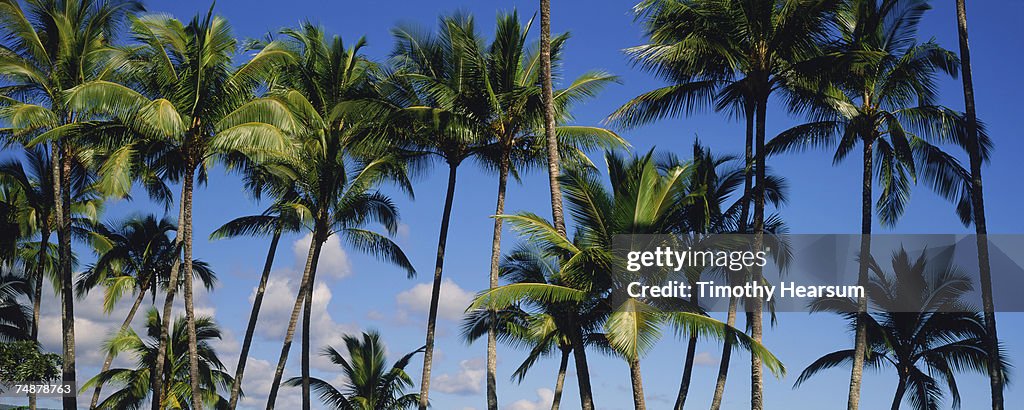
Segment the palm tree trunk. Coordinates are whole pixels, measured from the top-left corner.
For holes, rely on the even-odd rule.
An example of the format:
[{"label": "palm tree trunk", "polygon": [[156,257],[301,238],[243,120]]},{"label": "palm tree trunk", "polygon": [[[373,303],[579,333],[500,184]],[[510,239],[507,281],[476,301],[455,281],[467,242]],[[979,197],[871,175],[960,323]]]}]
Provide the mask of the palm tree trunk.
[{"label": "palm tree trunk", "polygon": [[[738,228],[739,234],[747,234],[750,209],[750,199],[752,187],[753,151],[753,143],[755,115],[753,104],[748,104],[745,113],[746,124],[745,147],[745,158],[743,198],[741,205],[741,214]],[[711,410],[717,410],[721,407],[731,359],[732,347],[732,336],[727,332],[723,348],[718,376],[711,406]],[[727,325],[731,328],[735,327],[738,302],[738,298],[730,297],[727,315]]]},{"label": "palm tree trunk", "polygon": [[[60,154],[56,148],[52,150],[57,158],[53,162],[55,187],[55,211],[58,216],[57,223],[59,274],[61,279],[62,319],[62,337],[63,355],[62,378],[63,382],[72,383],[76,380],[75,357],[75,328],[73,280],[71,261],[71,227],[70,196],[71,151],[65,142],[60,148]],[[77,410],[77,397],[73,395],[65,395],[62,401],[64,410]]]},{"label": "palm tree trunk", "polygon": [[[40,228],[41,232],[36,271],[34,276],[35,282],[33,288],[33,317],[30,338],[38,344],[38,333],[40,321],[40,313],[42,294],[43,278],[45,274],[45,267],[46,255],[49,244],[50,230],[48,216],[40,218]],[[29,396],[29,406],[30,410],[35,410],[37,407],[37,395],[32,392]]]},{"label": "palm tree trunk", "polygon": [[[303,403],[302,406],[303,410],[310,410],[311,406],[310,373],[310,359],[311,355],[310,344],[310,327],[316,270],[320,253],[327,236],[327,228],[318,223],[311,240],[313,246],[315,246],[314,252],[316,259],[310,272],[308,281],[306,287],[306,293],[304,304],[302,323],[301,362],[301,371]],[[321,212],[318,219],[321,221],[326,221],[326,212]]]},{"label": "palm tree trunk", "polygon": [[253,305],[236,369],[229,402],[229,409],[234,410],[237,405],[241,390],[242,381],[244,370],[251,346],[257,321],[271,270],[274,260],[281,235],[281,233],[278,229],[273,235],[266,259],[265,264],[259,284],[254,298]]},{"label": "palm tree trunk", "polygon": [[321,248],[315,239],[317,236],[314,231],[303,274],[294,306],[292,311],[275,374],[268,397],[267,410],[272,410],[274,407],[287,361],[291,344],[293,340],[296,327],[299,319],[299,315],[307,294],[307,288],[311,287],[310,278],[316,269]]},{"label": "palm tree trunk", "polygon": [[642,377],[640,369],[640,365],[639,358],[633,358],[628,360],[629,364],[630,376],[635,410],[645,410],[646,408],[643,389]]},{"label": "palm tree trunk", "polygon": [[427,410],[435,332],[436,322],[443,268],[447,236],[455,191],[457,164],[449,163],[448,183],[439,234],[434,277],[432,287],[431,302],[428,315],[424,360],[421,382],[421,387],[418,410]]},{"label": "palm tree trunk", "polygon": [[[765,134],[767,98],[767,93],[757,102],[756,109],[755,161],[754,210],[754,248],[760,250],[763,246],[765,203],[765,162],[766,158],[765,147]],[[763,373],[762,362],[759,356],[751,354],[751,410],[763,410],[764,403],[763,396]],[[760,297],[752,298],[750,320],[751,338],[760,344],[763,338],[763,325],[762,321],[763,309],[763,301]],[[762,279],[762,270],[756,266],[753,270],[753,280],[759,283]],[[763,84],[768,84],[767,78],[763,80]]]},{"label": "palm tree trunk", "polygon": [[570,336],[574,357],[579,388],[581,407],[582,410],[593,410],[594,408],[592,388],[590,378],[589,370],[583,338],[578,329],[572,329]]},{"label": "palm tree trunk", "polygon": [[[128,313],[119,330],[118,334],[124,333],[129,327],[133,319],[145,297],[149,286],[150,276],[147,276],[144,280],[139,289],[139,293]],[[103,385],[103,381],[100,379],[95,388],[90,403],[90,409],[95,409],[98,403]],[[109,351],[106,356],[99,375],[107,372],[111,367],[114,356],[114,351]]]},{"label": "palm tree trunk", "polygon": [[557,138],[555,134],[555,125],[553,99],[553,91],[551,65],[551,55],[550,0],[540,0],[541,28],[540,49],[542,91],[542,100],[544,108],[544,124],[547,147],[547,158],[553,222],[557,231],[561,236],[566,237],[566,231],[564,219],[559,178],[560,170],[560,157],[558,151]]},{"label": "palm tree trunk", "polygon": [[[689,338],[687,347],[687,351],[684,362],[684,367],[676,402],[673,408],[676,410],[682,410],[685,404],[686,399],[691,382],[695,353],[697,342],[697,336],[694,332]],[[691,303],[696,307],[698,303],[697,293],[691,293]],[[694,284],[691,281],[691,286]]]},{"label": "palm tree trunk", "polygon": [[[169,339],[170,327],[174,298],[178,288],[179,275],[181,268],[181,258],[176,256],[169,275],[162,315],[161,332],[158,342],[157,353],[154,364],[154,369],[164,369],[165,365]],[[161,410],[166,394],[162,372],[153,372],[152,377],[153,399],[151,405],[151,410]],[[187,189],[191,189],[192,178],[186,178],[182,187],[181,200],[179,206],[179,213],[175,241],[175,247],[181,248],[183,241],[184,222],[185,194]]]},{"label": "palm tree trunk", "polygon": [[202,393],[200,386],[199,356],[197,350],[197,338],[195,324],[192,263],[193,245],[192,235],[193,171],[184,178],[187,188],[184,192],[182,208],[184,216],[184,238],[183,261],[184,296],[187,336],[188,334],[189,369],[192,398],[192,408],[196,410],[202,410],[203,406]]},{"label": "palm tree trunk", "polygon": [[907,384],[905,379],[901,374],[898,384],[891,407],[891,410],[899,410],[902,400],[906,390]]},{"label": "palm tree trunk", "polygon": [[[862,225],[859,259],[858,284],[866,289],[868,282],[868,265],[870,257],[872,218],[872,191],[873,151],[874,137],[870,136],[864,141],[863,154],[862,206],[861,211]],[[866,329],[867,301],[866,294],[858,298],[858,314],[856,323],[854,356],[849,388],[848,410],[857,410],[859,405],[861,386],[867,341]]]},{"label": "palm tree trunk", "polygon": [[[496,332],[493,319],[488,327],[487,364],[487,402],[488,410],[498,410],[498,403],[496,389],[496,363],[497,359],[496,344]],[[500,250],[503,222],[501,218],[495,217],[492,238],[491,262],[489,280],[489,289],[494,290],[498,285]],[[499,177],[497,199],[495,215],[504,215],[504,210],[508,175],[510,166],[508,155],[504,153],[499,163]]]},{"label": "palm tree trunk", "polygon": [[992,283],[987,238],[987,227],[983,197],[981,148],[978,136],[978,129],[968,37],[965,0],[956,0],[961,67],[967,120],[968,148],[971,173],[972,207],[978,251],[979,268],[983,306],[987,336],[985,346],[987,355],[991,394],[992,410],[1003,410],[1003,395],[1004,383],[999,352],[996,321],[992,291]]},{"label": "palm tree trunk", "polygon": [[551,410],[558,410],[560,405],[568,363],[570,354],[571,353],[570,348],[560,348],[561,352],[561,356],[559,368],[557,375]]}]

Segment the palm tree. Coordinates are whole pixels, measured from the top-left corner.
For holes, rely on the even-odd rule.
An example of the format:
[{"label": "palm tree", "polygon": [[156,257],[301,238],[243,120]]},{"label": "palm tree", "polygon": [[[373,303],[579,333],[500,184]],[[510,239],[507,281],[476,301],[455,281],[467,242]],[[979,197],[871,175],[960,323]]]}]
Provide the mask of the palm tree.
[{"label": "palm tree", "polygon": [[480,123],[473,119],[484,117],[475,111],[488,108],[486,89],[481,78],[462,68],[479,62],[478,44],[473,19],[463,16],[441,17],[438,35],[425,34],[410,28],[398,27],[393,30],[396,40],[394,56],[397,73],[390,78],[390,99],[395,109],[391,117],[393,123],[402,124],[403,128],[395,131],[400,138],[398,150],[410,161],[437,159],[444,162],[448,169],[447,186],[439,233],[426,333],[423,370],[418,409],[425,410],[428,404],[437,315],[447,237],[454,197],[458,167],[467,159],[478,154],[490,135],[478,128]]},{"label": "palm tree", "polygon": [[[758,343],[702,313],[689,311],[667,312],[641,299],[612,300],[612,289],[626,285],[612,272],[614,264],[612,237],[621,234],[670,234],[679,227],[678,208],[682,203],[679,196],[691,170],[685,167],[673,167],[663,173],[659,172],[650,154],[627,161],[610,152],[606,157],[613,190],[608,193],[589,170],[570,170],[561,179],[573,214],[577,220],[577,232],[572,242],[561,238],[550,223],[533,214],[504,215],[516,230],[525,234],[546,253],[563,258],[557,275],[565,285],[542,283],[525,283],[508,285],[482,293],[470,307],[500,309],[524,300],[546,303],[572,303],[576,314],[594,309],[601,315],[596,321],[602,326],[608,346],[629,363],[635,407],[645,409],[639,359],[658,338],[663,325],[689,330],[708,337],[724,338],[730,336],[767,361],[770,369],[780,373],[784,372],[782,365]],[[577,358],[577,369],[585,358],[582,335],[572,331],[569,338]]]},{"label": "palm tree", "polygon": [[[245,235],[271,235],[271,240],[260,281],[254,297],[252,309],[241,349],[231,390],[228,408],[233,410],[237,405],[241,391],[241,384],[245,367],[255,332],[255,329],[279,242],[282,235],[287,232],[294,232],[300,229],[299,220],[293,209],[287,206],[287,199],[281,198],[261,214],[240,217],[230,221],[210,234],[212,239],[228,238]],[[257,183],[266,181],[252,181]]]},{"label": "palm tree", "polygon": [[[830,15],[836,0],[768,1],[752,0],[670,1],[653,0],[641,2],[635,8],[645,18],[653,43],[629,50],[641,64],[669,79],[674,85],[642,95],[615,114],[612,118],[623,117],[626,122],[637,124],[716,103],[715,108],[742,112],[747,120],[747,170],[754,173],[754,183],[747,198],[752,196],[754,212],[752,224],[742,218],[745,233],[750,224],[758,247],[765,230],[765,135],[768,100],[775,91],[785,91],[790,80],[802,73],[815,72],[820,66],[818,46],[829,29]],[[762,365],[755,356],[751,364],[751,407],[755,410],[763,409],[763,380]],[[748,309],[749,328],[755,340],[761,340],[763,302],[754,299]],[[723,359],[711,409],[718,409],[721,405],[731,349],[727,347],[723,352]],[[753,280],[761,280],[757,271]]]},{"label": "palm tree", "polygon": [[[65,91],[105,73],[102,69],[106,55],[102,51],[109,47],[126,14],[141,9],[138,2],[125,0],[28,1],[26,13],[16,0],[0,0],[0,27],[4,40],[0,63],[3,78],[11,83],[4,93],[22,98],[0,97],[5,108],[1,115],[7,119],[18,119],[10,122],[17,138],[36,137],[33,143],[47,142],[50,146],[55,225],[58,242],[58,274],[62,279],[62,311],[63,381],[75,381],[74,318],[74,298],[72,289],[71,208],[72,164],[76,156],[81,155],[74,140],[88,131],[79,121],[85,119],[63,102]],[[76,397],[69,395],[63,398],[63,409],[68,410],[76,409]]]},{"label": "palm tree", "polygon": [[[223,408],[227,400],[218,392],[233,381],[210,343],[221,338],[221,331],[210,317],[199,317],[195,320],[197,343],[194,348],[198,353],[200,370],[198,383],[190,381],[189,357],[189,338],[186,321],[180,317],[174,321],[171,343],[167,346],[167,360],[164,366],[156,367],[159,339],[164,327],[156,307],[147,311],[146,340],[129,327],[116,335],[106,343],[110,353],[115,355],[128,353],[135,357],[135,368],[114,368],[97,374],[82,386],[83,391],[104,383],[112,383],[121,387],[99,403],[98,408],[137,409],[142,407],[146,400],[153,400],[151,382],[156,379],[162,380],[163,395],[175,403],[175,408],[194,409],[201,406],[193,401],[197,398],[213,408]],[[191,389],[195,383],[202,389],[194,394]],[[157,373],[153,369],[163,369]]]},{"label": "palm tree", "polygon": [[[849,322],[852,329],[858,327],[858,323],[865,323],[870,353],[865,356],[865,364],[876,369],[891,365],[897,372],[899,380],[891,408],[897,410],[905,399],[917,410],[938,409],[944,397],[940,384],[944,384],[952,397],[953,408],[959,408],[960,398],[955,377],[957,372],[968,371],[986,373],[989,360],[984,346],[988,337],[981,314],[971,311],[961,298],[973,288],[970,278],[948,264],[938,267],[928,266],[927,250],[913,261],[904,248],[893,253],[891,265],[893,274],[888,276],[873,260],[869,261],[872,274],[867,290],[876,313],[869,313],[862,322],[861,303],[853,299],[822,299],[812,302],[812,310],[841,313]],[[826,354],[809,365],[798,378],[794,388],[822,370],[851,363],[858,352],[854,348]],[[998,372],[1005,378],[1008,365],[999,353],[995,359]]]},{"label": "palm tree", "polygon": [[[810,102],[811,109],[824,104],[827,108],[810,123],[798,126],[782,133],[770,143],[770,153],[839,141],[833,162],[844,160],[858,142],[863,146],[862,171],[861,254],[868,254],[871,246],[873,208],[884,226],[892,226],[904,210],[910,194],[909,189],[918,172],[943,196],[957,201],[967,190],[967,173],[956,160],[926,140],[954,140],[958,115],[936,104],[934,77],[937,71],[956,74],[956,57],[933,42],[915,43],[917,23],[929,6],[925,0],[907,2],[864,0],[846,3],[839,10],[840,43],[833,54],[837,60],[833,83],[823,93],[819,87],[808,91],[812,99],[825,99],[823,103]],[[861,378],[867,345],[865,325],[858,325],[856,334],[855,354],[852,368],[848,406],[852,410],[859,407]],[[868,281],[868,258],[860,258],[859,281],[863,287]],[[881,193],[873,207],[873,176],[877,176]],[[867,299],[861,297],[861,316],[866,315]]]},{"label": "palm tree", "polygon": [[[387,156],[363,160],[360,148],[375,130],[376,112],[366,110],[377,95],[373,85],[376,75],[375,65],[360,53],[365,41],[361,39],[348,48],[340,37],[327,38],[321,28],[308,23],[297,29],[286,29],[281,32],[286,40],[268,43],[261,52],[280,51],[289,56],[287,62],[279,63],[271,95],[248,103],[226,118],[227,123],[240,125],[257,123],[278,135],[292,135],[296,145],[291,155],[254,162],[289,175],[288,184],[272,188],[275,197],[287,199],[282,205],[297,216],[312,238],[302,279],[268,401],[268,409],[273,408],[286,363],[299,312],[303,310],[302,368],[303,408],[308,409],[310,405],[309,349],[312,302],[317,265],[322,247],[330,236],[337,235],[357,249],[370,253],[407,271],[411,278],[415,271],[401,249],[386,236],[365,228],[370,224],[381,224],[393,236],[398,228],[398,211],[390,198],[374,190],[390,180],[411,195],[411,189],[402,162]],[[280,115],[267,115],[267,107],[275,107]]]},{"label": "palm tree", "polygon": [[[383,343],[378,332],[372,331],[362,333],[362,339],[351,335],[344,335],[344,342],[348,353],[347,357],[330,346],[325,347],[322,354],[335,364],[341,367],[347,384],[339,390],[326,381],[316,378],[311,378],[310,382],[324,404],[330,408],[341,410],[402,410],[416,407],[419,401],[418,393],[405,393],[406,389],[413,386],[413,380],[404,370],[414,355],[421,352],[421,348],[405,355],[397,361],[389,368]],[[286,383],[296,387],[302,383],[302,378],[291,378]]]},{"label": "palm tree", "polygon": [[[560,404],[566,374],[573,347],[568,335],[578,333],[583,335],[582,339],[586,345],[605,345],[596,331],[601,326],[597,320],[603,317],[601,311],[593,310],[583,314],[577,314],[572,304],[531,300],[524,302],[525,306],[513,305],[492,313],[485,310],[472,310],[464,318],[462,328],[463,337],[470,343],[485,335],[494,328],[497,340],[510,345],[529,349],[527,356],[512,375],[513,380],[521,383],[528,372],[538,360],[556,353],[560,354],[559,368],[555,382],[552,409],[557,410]],[[558,258],[546,257],[538,247],[522,244],[502,258],[501,277],[511,284],[524,284],[545,283],[559,286]]]},{"label": "palm tree", "polygon": [[[138,293],[120,328],[119,333],[126,332],[148,292],[155,302],[158,290],[167,290],[171,268],[180,257],[180,249],[167,234],[175,230],[174,224],[167,218],[158,219],[152,215],[132,217],[112,225],[97,224],[89,234],[91,242],[97,251],[97,261],[79,276],[76,286],[76,293],[80,297],[100,286],[104,287],[103,309],[108,314],[126,294]],[[193,260],[193,274],[208,291],[216,285],[216,276],[205,262]],[[103,383],[97,381],[89,408],[97,408]],[[114,352],[108,352],[101,369],[100,374],[109,370],[114,357]]]},{"label": "palm tree", "polygon": [[989,338],[986,342],[985,347],[989,360],[988,366],[993,410],[1003,410],[1003,391],[1005,382],[1002,373],[995,370],[997,368],[996,355],[998,351],[998,339],[992,292],[992,285],[987,238],[987,228],[984,204],[982,180],[982,164],[986,157],[985,152],[987,148],[979,132],[979,124],[977,119],[968,35],[965,0],[957,0],[956,5],[961,66],[966,116],[966,139],[961,145],[968,152],[971,182],[971,208],[977,239],[980,280],[986,331]]},{"label": "palm tree", "polygon": [[[131,131],[128,141],[115,141],[123,144],[104,171],[111,174],[123,174],[138,168],[131,165],[144,153],[146,164],[168,180],[181,183],[180,208],[176,241],[183,249],[183,262],[172,267],[162,316],[170,316],[180,275],[184,282],[185,315],[191,343],[189,360],[194,392],[199,393],[199,361],[195,348],[192,274],[192,203],[195,181],[204,182],[212,165],[219,155],[240,152],[255,158],[276,155],[286,149],[288,144],[283,136],[257,124],[234,124],[222,120],[248,99],[253,88],[273,64],[285,56],[281,53],[265,50],[237,69],[233,69],[232,56],[237,44],[225,19],[213,15],[212,9],[204,17],[196,16],[186,25],[171,17],[160,15],[149,15],[131,18],[132,33],[139,45],[118,49],[112,58],[123,81],[139,91],[122,84],[104,81],[91,81],[72,90],[69,97],[71,108],[112,117],[121,126]],[[163,367],[170,323],[166,322],[155,363]],[[164,403],[162,380],[155,378],[151,386],[159,397],[152,401],[153,410],[158,410]],[[201,408],[202,400],[197,396],[192,402]]]},{"label": "palm tree", "polygon": [[[510,174],[517,179],[526,170],[542,163],[545,142],[540,134],[543,118],[543,108],[538,69],[538,53],[530,51],[527,46],[527,37],[531,24],[522,26],[516,13],[498,15],[494,39],[488,44],[474,32],[464,33],[474,38],[466,39],[468,63],[474,66],[472,83],[482,85],[486,98],[456,101],[457,109],[476,114],[470,118],[476,123],[469,127],[485,134],[488,143],[482,147],[479,157],[487,168],[495,168],[498,173],[498,188],[495,215],[503,214],[508,180]],[[601,128],[562,125],[556,128],[560,148],[573,163],[590,164],[581,150],[597,146],[607,150],[628,145],[614,133]],[[568,108],[573,103],[594,95],[606,84],[617,79],[603,72],[589,72],[578,77],[565,89],[557,90],[554,99],[560,123],[570,119]],[[494,331],[488,331],[487,400],[489,409],[497,409],[496,386],[496,347]],[[492,288],[498,285],[502,220],[496,217],[492,239],[490,282]],[[563,35],[554,40],[554,54],[556,62],[567,36]]]}]

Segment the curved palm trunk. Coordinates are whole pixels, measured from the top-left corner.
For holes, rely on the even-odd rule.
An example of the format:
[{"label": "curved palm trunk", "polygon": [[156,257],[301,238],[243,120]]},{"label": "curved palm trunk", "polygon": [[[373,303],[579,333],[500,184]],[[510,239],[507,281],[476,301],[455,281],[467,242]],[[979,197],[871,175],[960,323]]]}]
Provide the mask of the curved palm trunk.
[{"label": "curved palm trunk", "polygon": [[551,55],[550,0],[540,0],[541,30],[541,36],[540,40],[541,46],[540,54],[542,89],[542,100],[544,108],[544,126],[547,145],[547,158],[553,222],[556,229],[562,237],[566,237],[566,232],[563,211],[559,178],[560,170],[560,159],[555,132],[555,125],[553,99],[553,91],[551,67]]},{"label": "curved palm trunk", "polygon": [[[54,184],[55,196],[55,211],[58,217],[57,226],[59,273],[61,279],[62,321],[62,337],[63,355],[62,378],[64,382],[72,383],[76,381],[75,356],[75,339],[73,278],[71,262],[71,228],[70,195],[71,151],[65,142],[60,148],[59,155],[56,146],[51,151],[54,158],[53,165],[54,181],[60,181]],[[73,395],[66,395],[62,401],[64,410],[77,410],[77,397]]]},{"label": "curved palm trunk", "polygon": [[582,410],[593,410],[594,408],[592,388],[590,379],[589,368],[586,355],[585,347],[582,336],[579,332],[579,329],[573,329],[570,336],[576,369]]},{"label": "curved palm trunk", "polygon": [[982,177],[982,163],[973,86],[965,4],[964,0],[956,0],[960,54],[968,137],[970,145],[968,149],[971,173],[972,208],[977,240],[980,279],[987,336],[985,346],[990,384],[992,409],[999,410],[1004,409],[1003,398],[1004,383],[999,353],[997,330],[992,291],[992,283],[987,238],[987,226],[984,205]]},{"label": "curved palm trunk", "polygon": [[[870,258],[870,252],[872,220],[872,190],[873,150],[874,138],[870,137],[864,141],[863,154],[862,206],[861,213],[862,221],[858,283],[861,287],[866,287],[868,283],[868,265]],[[866,325],[867,305],[867,295],[862,295],[858,300],[858,313],[855,334],[855,340],[854,355],[849,388],[848,410],[857,410],[859,406],[861,383],[867,345]]]},{"label": "curved palm trunk", "polygon": [[560,405],[568,363],[570,354],[571,353],[570,348],[560,348],[561,352],[561,356],[559,368],[557,375],[551,410],[558,410]]},{"label": "curved palm trunk", "polygon": [[638,358],[628,359],[629,363],[630,376],[635,410],[646,410],[642,381],[642,376],[640,370],[640,363]]},{"label": "curved palm trunk", "polygon": [[[173,303],[178,287],[179,275],[182,263],[180,257],[176,257],[170,271],[163,309],[161,325],[161,333],[158,340],[157,353],[154,364],[155,369],[164,369],[167,364],[166,356],[167,356],[171,320],[167,319],[172,316]],[[185,220],[185,193],[192,189],[192,178],[186,178],[183,182],[177,228],[178,233],[175,238],[175,247],[181,247],[183,243],[183,236]],[[166,397],[166,391],[162,375],[154,372],[151,381],[153,393],[152,410],[161,410]]]},{"label": "curved palm trunk", "polygon": [[[128,313],[119,330],[118,334],[124,333],[129,327],[133,319],[145,297],[149,287],[150,277],[147,276],[139,289],[139,293]],[[104,383],[100,379],[95,388],[90,403],[90,409],[96,409],[100,397],[102,388]],[[115,354],[111,351],[107,353],[99,375],[106,372],[110,369]]]},{"label": "curved palm trunk", "polygon": [[[30,338],[38,344],[38,333],[40,321],[40,313],[42,294],[43,278],[45,274],[45,260],[49,244],[50,230],[47,214],[47,216],[41,218],[40,228],[41,232],[36,271],[34,275],[35,282],[33,292],[33,317]],[[35,410],[37,407],[37,397],[34,393],[29,395],[29,406],[30,410]]]},{"label": "curved palm trunk", "polygon": [[244,370],[254,335],[255,329],[266,288],[278,245],[281,235],[281,231],[275,231],[269,248],[261,278],[255,296],[247,328],[236,369],[228,408],[232,410],[236,408],[240,394],[242,381]]},{"label": "curved palm trunk", "polygon": [[[193,176],[195,172],[190,172],[184,179],[188,189],[183,192],[184,233],[183,268],[185,313],[187,334],[188,335],[189,369],[191,390],[192,408],[196,410],[202,410],[203,406],[202,393],[200,386],[199,358],[197,350],[197,338],[195,326],[195,318],[193,302],[194,296],[193,290],[192,253],[193,247],[192,232]],[[171,323],[170,319],[164,320]]]},{"label": "curved palm trunk", "polygon": [[[741,204],[741,214],[738,228],[739,234],[746,234],[750,209],[750,199],[752,187],[753,153],[753,140],[755,115],[752,104],[748,104],[745,114],[746,120],[745,153],[743,200]],[[732,336],[727,332],[720,362],[720,366],[712,401],[711,410],[717,410],[721,407],[731,359],[732,347]],[[727,313],[727,325],[731,328],[735,328],[738,300],[734,297],[730,297]]]},{"label": "curved palm trunk", "polygon": [[[497,359],[496,344],[496,332],[493,319],[488,328],[487,363],[487,402],[488,410],[498,410],[498,403],[496,389],[496,363]],[[489,289],[494,290],[498,285],[500,254],[500,248],[502,232],[503,219],[495,217],[492,239],[491,261],[489,279]],[[495,215],[504,215],[504,210],[508,176],[510,165],[508,155],[503,155],[499,164],[499,177],[497,199]]]},{"label": "curved palm trunk", "polygon": [[[683,410],[691,381],[697,340],[696,333],[690,335],[687,347],[687,351],[684,362],[684,368],[677,399],[673,408],[676,410]],[[697,293],[691,294],[691,303],[695,306],[698,304]]]},{"label": "curved palm trunk", "polygon": [[418,410],[426,410],[429,402],[428,400],[435,333],[436,322],[447,236],[455,190],[457,164],[449,163],[449,173],[445,201],[439,234],[435,270],[432,287],[431,302],[428,315],[423,370],[421,380],[421,387]]},{"label": "curved palm trunk", "polygon": [[901,403],[907,387],[906,379],[901,375],[898,384],[891,407],[891,410],[899,410]]},{"label": "curved palm trunk", "polygon": [[308,293],[306,288],[311,288],[311,279],[312,274],[316,269],[321,249],[320,243],[314,239],[318,236],[314,233],[310,246],[303,274],[294,306],[292,311],[275,374],[268,397],[267,410],[273,409],[274,407],[287,361],[291,345],[299,318],[300,311],[303,307],[304,302]]},{"label": "curved palm trunk", "polygon": [[[766,180],[765,169],[765,135],[767,94],[759,100],[756,107],[755,164],[754,225],[754,249],[761,249],[763,245],[765,204],[765,184]],[[751,410],[763,410],[764,403],[763,396],[763,372],[762,361],[758,355],[751,355]],[[752,298],[750,319],[751,338],[760,344],[763,338],[763,325],[762,321],[763,309],[763,301],[760,297]],[[753,280],[760,282],[762,278],[762,270],[756,267],[753,270]],[[769,82],[765,78],[764,85]]]},{"label": "curved palm trunk", "polygon": [[[314,259],[312,269],[310,269],[309,278],[305,288],[306,292],[303,312],[302,325],[301,359],[300,358],[302,384],[301,384],[303,400],[302,406],[303,410],[310,410],[311,406],[310,373],[310,328],[312,304],[316,272],[316,268],[322,247],[326,239],[327,228],[320,224],[318,224],[311,239],[311,244],[314,248]],[[319,220],[322,221],[326,220],[326,214],[322,211]]]}]

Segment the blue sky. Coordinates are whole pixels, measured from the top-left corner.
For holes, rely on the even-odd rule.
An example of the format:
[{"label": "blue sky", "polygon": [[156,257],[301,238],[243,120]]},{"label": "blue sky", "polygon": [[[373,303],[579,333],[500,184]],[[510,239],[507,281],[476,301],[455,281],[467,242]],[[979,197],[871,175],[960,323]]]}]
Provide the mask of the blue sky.
[{"label": "blue sky", "polygon": [[[398,241],[421,274],[408,280],[403,272],[329,242],[319,276],[314,315],[314,347],[338,343],[341,333],[369,329],[381,330],[393,359],[423,344],[425,312],[446,176],[434,171],[416,181],[416,201],[395,194],[404,221]],[[486,344],[465,345],[459,338],[457,316],[473,293],[486,287],[496,177],[468,163],[460,171],[449,241],[431,397],[435,409],[484,409],[483,359]],[[1024,28],[1016,20],[1024,11],[1023,2],[971,2],[969,13],[979,116],[987,123],[997,149],[985,176],[990,233],[1021,233],[1024,222],[1015,212],[1021,199],[1017,156],[1024,150],[1024,139],[1019,138],[1019,92],[1024,89],[1019,71]],[[258,37],[309,18],[351,42],[366,35],[370,57],[383,60],[393,45],[389,29],[400,23],[434,29],[439,15],[459,10],[473,13],[483,34],[492,32],[495,13],[518,8],[524,20],[536,12],[537,1],[280,1],[218,1],[216,12],[230,20],[238,37]],[[205,240],[210,231],[234,217],[260,212],[262,206],[247,199],[236,176],[213,172],[209,185],[198,190],[195,199],[195,256],[212,264],[222,282],[212,294],[200,294],[197,303],[200,313],[213,314],[228,335],[219,346],[221,357],[233,369],[250,306],[246,301],[256,285],[268,244],[267,239]],[[591,2],[553,0],[553,31],[572,33],[563,61],[567,78],[595,68],[620,75],[622,84],[611,86],[596,99],[578,107],[574,113],[579,124],[595,125],[627,99],[662,84],[650,75],[630,67],[620,50],[643,42],[639,27],[633,22],[630,1]],[[848,370],[832,370],[795,390],[790,387],[801,370],[820,355],[853,345],[842,321],[833,316],[786,312],[766,334],[765,343],[789,367],[788,376],[768,379],[765,395],[768,409],[845,409]],[[788,178],[791,202],[779,211],[794,233],[856,233],[859,229],[859,173],[855,161],[832,166],[830,153],[813,152],[787,156],[771,163],[776,173]],[[247,406],[260,407],[276,361],[307,241],[297,235],[283,239],[244,387],[250,394]],[[686,155],[695,136],[720,153],[741,153],[743,125],[718,115],[708,114],[664,121],[622,134],[640,151],[655,147]],[[540,363],[520,385],[507,378],[525,353],[501,347],[499,351],[499,398],[506,410],[544,409],[554,383],[557,358]],[[678,387],[686,344],[669,333],[641,364],[650,408],[670,408]],[[950,205],[921,187],[916,188],[906,215],[890,232],[907,233],[966,233]],[[602,409],[631,409],[627,367],[621,360],[590,353],[596,400]],[[106,333],[122,320],[125,306],[108,318],[98,311],[95,295],[79,304],[79,352],[96,351]],[[545,175],[534,171],[509,190],[507,211],[529,210],[547,215],[548,200]],[[699,343],[690,404],[700,408],[709,404],[720,353],[711,342]],[[950,50],[957,50],[953,2],[943,1],[923,18],[919,38],[933,38]],[[749,355],[734,355],[724,409],[749,407]],[[867,373],[862,409],[881,408],[890,404],[896,381],[891,372]],[[1024,358],[1024,314],[1001,314],[1000,333],[1016,365]],[[982,375],[964,374],[958,380],[966,409],[982,408],[988,401],[988,383]],[[210,7],[207,1],[150,1],[147,8],[186,20]],[[141,200],[110,205],[107,215],[115,219],[132,212],[164,212]],[[960,82],[947,78],[941,82],[942,104],[962,110]],[[781,109],[769,110],[769,136],[797,122]],[[59,348],[58,313],[56,303],[48,305],[50,349]],[[79,365],[80,380],[93,376],[102,359],[85,353]],[[562,401],[565,409],[579,405],[572,366]],[[323,379],[332,380],[338,375],[321,361],[313,368]],[[297,390],[284,388],[281,408],[297,403]],[[1010,385],[1007,403],[1024,401],[1024,389]],[[294,346],[287,376],[298,375],[298,344]],[[514,233],[506,232],[506,250],[516,241]],[[414,363],[409,372],[418,378],[420,366]]]}]

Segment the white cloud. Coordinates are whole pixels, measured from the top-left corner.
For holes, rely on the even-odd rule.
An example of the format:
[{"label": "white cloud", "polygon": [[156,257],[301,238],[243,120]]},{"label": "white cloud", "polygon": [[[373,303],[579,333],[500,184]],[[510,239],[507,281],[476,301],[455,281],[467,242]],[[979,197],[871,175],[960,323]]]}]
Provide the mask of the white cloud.
[{"label": "white cloud", "polygon": [[536,400],[521,399],[503,407],[503,410],[538,410],[551,408],[552,403],[553,401],[554,393],[551,389],[545,388],[540,388],[536,390]]},{"label": "white cloud", "polygon": [[[463,289],[450,279],[444,279],[441,284],[438,308],[438,317],[444,319],[455,321],[461,320],[466,309],[472,301],[474,294]],[[429,311],[432,289],[432,283],[420,283],[411,288],[396,295],[397,305],[406,312],[399,311],[400,318],[404,313],[413,312],[426,316]]]},{"label": "white cloud", "polygon": [[[242,384],[242,389],[246,396],[240,400],[240,408],[258,409],[266,407],[267,397],[272,385],[277,363],[272,363],[266,360],[251,357],[247,362]],[[281,385],[275,407],[286,409],[293,408],[300,408],[302,402],[300,388]],[[285,372],[285,381],[289,374],[295,374],[298,372],[291,372],[291,365]]]},{"label": "white cloud", "polygon": [[444,393],[462,395],[472,395],[481,393],[486,370],[485,361],[482,357],[473,359],[464,360],[459,363],[460,367],[460,371],[454,375],[445,373],[432,378],[431,386],[436,390]]},{"label": "white cloud", "polygon": [[713,367],[718,366],[719,362],[718,358],[714,357],[710,352],[699,352],[694,358],[694,364],[697,366]]},{"label": "white cloud", "polygon": [[[321,251],[317,265],[317,277],[329,277],[335,279],[340,279],[349,276],[352,272],[351,264],[345,251],[336,235],[331,235],[322,246]],[[311,232],[307,234],[293,243],[293,251],[297,272],[303,272],[309,251],[312,236]]]}]

